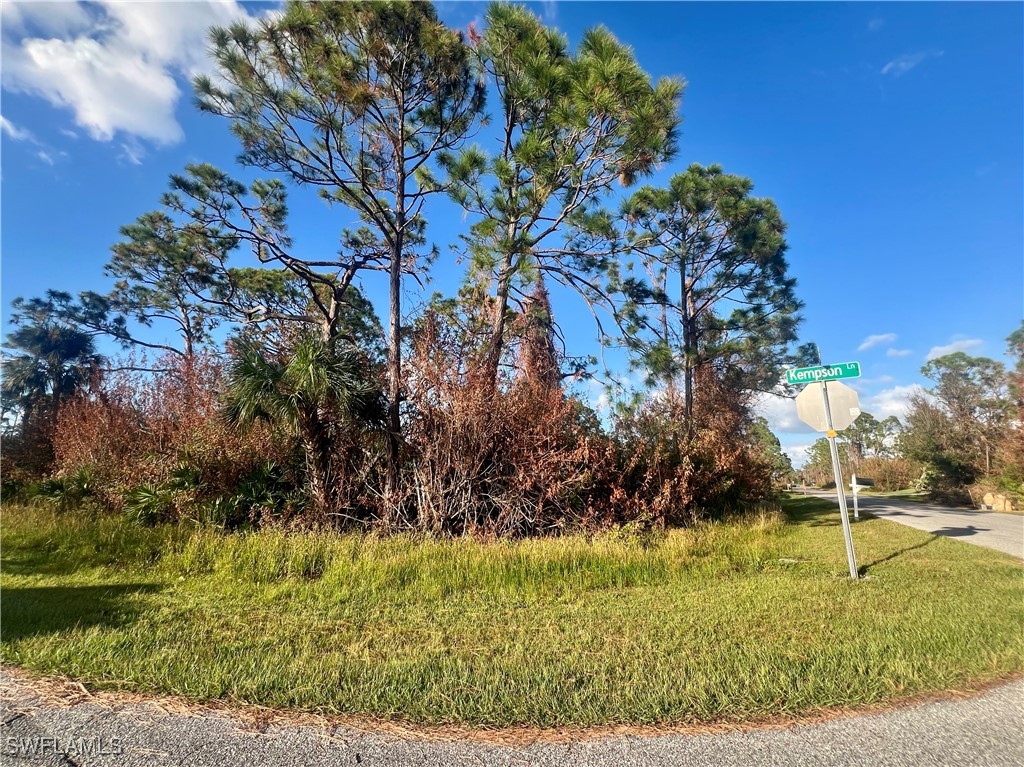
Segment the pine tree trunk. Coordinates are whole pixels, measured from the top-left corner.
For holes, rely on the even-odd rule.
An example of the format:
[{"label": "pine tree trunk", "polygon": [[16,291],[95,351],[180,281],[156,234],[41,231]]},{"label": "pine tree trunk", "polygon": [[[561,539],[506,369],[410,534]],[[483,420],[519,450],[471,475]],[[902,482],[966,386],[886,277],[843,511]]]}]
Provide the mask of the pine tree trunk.
[{"label": "pine tree trunk", "polygon": [[685,401],[684,407],[687,439],[691,437],[693,432],[694,390],[694,374],[695,340],[693,290],[692,280],[687,279],[685,262],[681,262],[680,269],[682,325],[683,341]]},{"label": "pine tree trunk", "polygon": [[492,321],[491,333],[485,358],[485,381],[492,388],[496,388],[499,368],[504,346],[504,336],[510,286],[512,275],[512,263],[513,257],[511,253],[507,253],[503,258],[502,266],[499,274],[496,295],[495,312]]},{"label": "pine tree trunk", "polygon": [[[510,287],[513,276],[513,263],[515,259],[515,246],[517,231],[517,222],[513,219],[506,222],[506,250],[502,255],[502,261],[495,298],[496,302],[491,335],[485,360],[485,381],[492,390],[496,389],[501,358],[504,348],[504,336]],[[519,189],[517,177],[508,191],[508,200],[509,210],[515,210]],[[509,159],[513,150],[511,140],[511,126],[507,124],[504,157]]]},{"label": "pine tree trunk", "polygon": [[388,360],[389,380],[389,401],[387,418],[388,436],[387,492],[392,502],[397,498],[399,479],[400,445],[401,351],[401,293],[401,258],[393,258],[390,270],[390,340]]},{"label": "pine tree trunk", "polygon": [[396,198],[395,225],[396,229],[393,241],[389,272],[390,324],[388,359],[388,387],[387,438],[386,513],[393,523],[399,500],[400,482],[402,369],[401,362],[401,280],[404,251],[404,230],[406,223],[405,199],[404,195],[405,181],[402,168],[399,169],[399,193]]}]

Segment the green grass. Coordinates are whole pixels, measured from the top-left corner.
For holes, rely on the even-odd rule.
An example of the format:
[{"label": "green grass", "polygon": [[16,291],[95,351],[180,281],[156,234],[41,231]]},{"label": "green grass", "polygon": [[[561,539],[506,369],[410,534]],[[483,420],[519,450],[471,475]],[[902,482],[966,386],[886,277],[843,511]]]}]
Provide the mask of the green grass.
[{"label": "green grass", "polygon": [[829,501],[794,497],[780,513],[677,531],[650,540],[619,535],[507,542],[340,535],[225,534],[187,527],[138,528],[118,520],[18,507],[3,509],[2,646],[4,661],[40,672],[74,676],[96,687],[178,694],[201,700],[218,698],[321,712],[398,718],[414,722],[547,726],[740,720],[905,697],[919,692],[971,686],[1024,671],[1024,567],[1010,557],[873,518],[854,525],[859,562],[868,579],[849,581],[837,513]]}]

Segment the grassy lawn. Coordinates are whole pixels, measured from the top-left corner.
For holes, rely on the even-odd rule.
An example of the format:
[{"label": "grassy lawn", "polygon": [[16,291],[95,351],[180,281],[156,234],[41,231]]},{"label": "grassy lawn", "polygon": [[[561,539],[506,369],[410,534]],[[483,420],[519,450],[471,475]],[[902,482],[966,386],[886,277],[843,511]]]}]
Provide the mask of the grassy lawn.
[{"label": "grassy lawn", "polygon": [[226,535],[183,527],[137,528],[113,518],[93,519],[20,507],[3,509],[2,649],[5,662],[42,672],[74,676],[95,686],[226,699],[329,713],[358,714],[422,722],[541,726],[738,720],[904,697],[923,691],[967,687],[1024,670],[1024,567],[1008,556],[873,518],[854,525],[859,564],[869,577],[855,584],[848,577],[837,511],[829,501],[794,497],[780,514],[671,532],[652,541],[615,535],[515,542],[438,541],[351,535]]}]

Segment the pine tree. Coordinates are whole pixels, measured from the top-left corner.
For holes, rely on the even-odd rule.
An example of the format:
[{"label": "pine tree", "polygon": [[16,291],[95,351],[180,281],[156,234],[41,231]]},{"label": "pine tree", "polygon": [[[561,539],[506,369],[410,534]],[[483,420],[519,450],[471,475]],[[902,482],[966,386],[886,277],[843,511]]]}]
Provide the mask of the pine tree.
[{"label": "pine tree", "polygon": [[622,311],[631,330],[625,341],[651,377],[671,389],[681,377],[685,396],[685,418],[692,421],[696,370],[713,364],[721,370],[726,384],[738,391],[770,390],[778,381],[780,368],[788,358],[790,344],[795,341],[801,303],[795,298],[795,280],[787,274],[785,227],[778,210],[770,199],[751,197],[751,180],[722,172],[721,166],[692,164],[685,173],[674,175],[667,188],[643,187],[623,205],[626,234],[625,248],[637,256],[649,275],[649,282],[622,282],[628,300]]},{"label": "pine tree", "polygon": [[419,268],[426,224],[421,211],[428,195],[438,190],[428,164],[439,152],[457,149],[472,128],[483,101],[483,88],[472,72],[470,56],[461,36],[441,24],[429,2],[290,2],[280,16],[267,19],[254,28],[242,23],[210,33],[222,83],[203,76],[195,80],[200,108],[228,118],[243,147],[242,163],[283,174],[298,184],[316,187],[325,201],[347,207],[365,224],[354,246],[364,254],[367,269],[378,265],[389,274],[389,488],[397,488],[400,449],[402,381],[401,277]]},{"label": "pine tree", "polygon": [[[83,291],[75,298],[67,292],[50,290],[41,298],[17,298],[11,303],[17,317],[48,317],[90,336],[106,335],[125,347],[139,347],[191,360],[201,345],[209,341],[211,332],[226,319],[214,297],[223,290],[225,260],[236,244],[234,240],[202,226],[178,224],[165,210],[155,210],[142,215],[134,222],[121,228],[122,239],[111,247],[112,256],[104,268],[105,274],[115,280],[113,289],[106,293]],[[139,329],[155,327],[170,328],[177,341],[166,338],[154,340]]]},{"label": "pine tree", "polygon": [[603,27],[587,30],[576,52],[570,52],[565,36],[547,27],[528,9],[507,3],[494,3],[488,9],[484,33],[473,35],[480,64],[497,93],[501,107],[497,149],[493,155],[476,146],[444,157],[454,199],[476,218],[466,239],[475,277],[491,285],[495,300],[485,358],[486,376],[494,386],[505,347],[511,299],[517,289],[529,289],[537,270],[587,295],[593,287],[592,276],[601,265],[571,240],[573,230],[594,215],[594,205],[617,183],[628,186],[673,154],[678,123],[677,109],[683,83],[669,78],[652,83],[632,52]]}]

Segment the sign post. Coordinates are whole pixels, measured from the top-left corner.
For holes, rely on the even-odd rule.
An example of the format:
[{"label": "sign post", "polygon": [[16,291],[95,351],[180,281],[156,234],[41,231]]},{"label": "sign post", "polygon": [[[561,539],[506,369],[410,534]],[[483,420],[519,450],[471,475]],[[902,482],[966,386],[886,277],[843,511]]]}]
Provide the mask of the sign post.
[{"label": "sign post", "polygon": [[845,493],[845,488],[843,484],[836,440],[836,432],[833,428],[833,423],[828,394],[828,388],[825,382],[821,380],[820,385],[827,428],[826,436],[829,444],[833,466],[835,482],[839,504],[850,575],[851,579],[857,580],[859,576],[856,563]]},{"label": "sign post", "polygon": [[[817,431],[825,431],[829,446],[837,495],[839,504],[850,576],[855,581],[859,577],[856,562],[849,517],[836,440],[837,431],[847,428],[860,415],[859,402],[856,391],[841,383],[838,379],[859,377],[861,373],[859,362],[850,362],[787,370],[785,378],[787,384],[807,384],[796,398],[797,416]],[[815,394],[815,389],[820,389],[820,400]],[[833,406],[838,409],[833,413]]]}]

